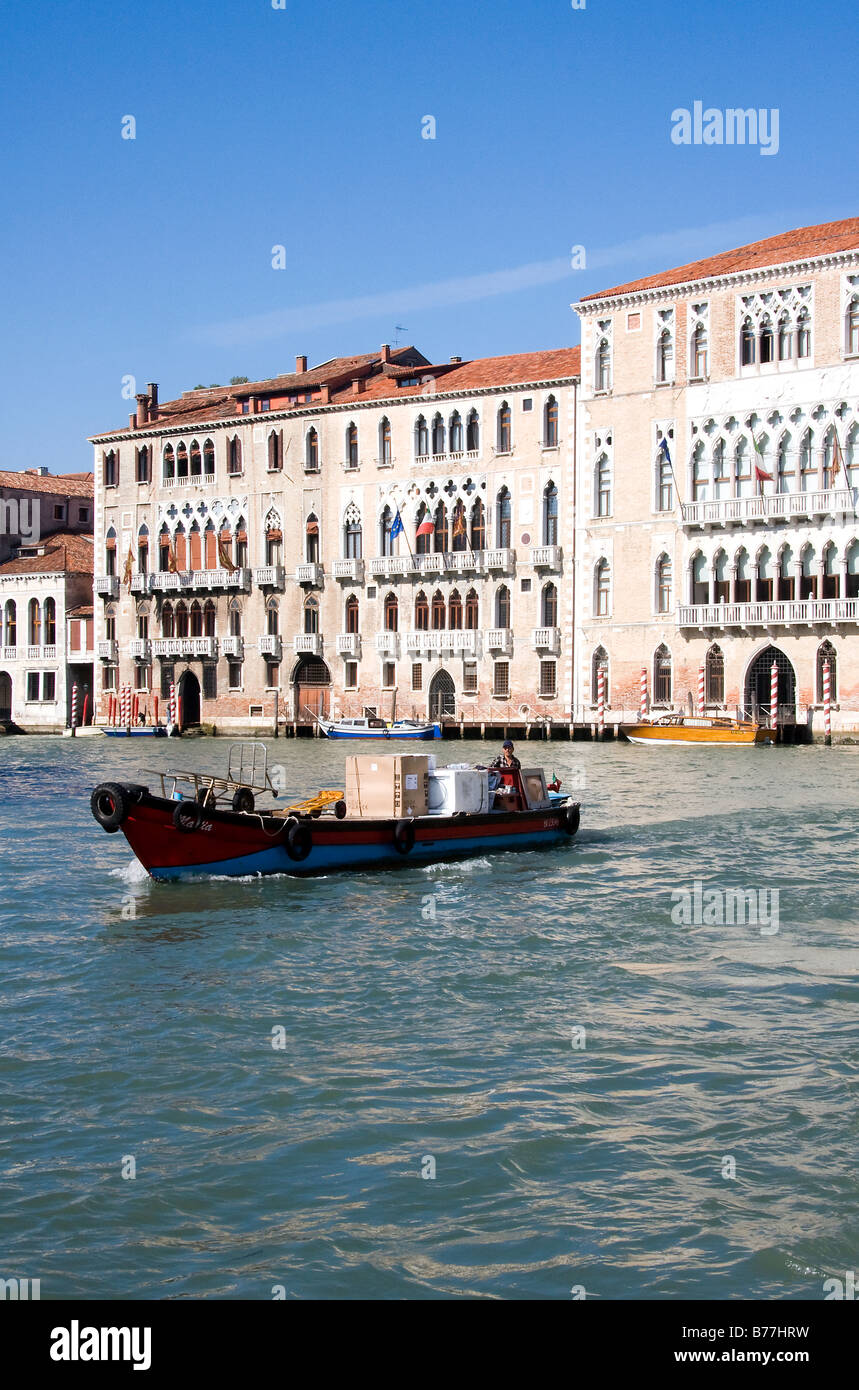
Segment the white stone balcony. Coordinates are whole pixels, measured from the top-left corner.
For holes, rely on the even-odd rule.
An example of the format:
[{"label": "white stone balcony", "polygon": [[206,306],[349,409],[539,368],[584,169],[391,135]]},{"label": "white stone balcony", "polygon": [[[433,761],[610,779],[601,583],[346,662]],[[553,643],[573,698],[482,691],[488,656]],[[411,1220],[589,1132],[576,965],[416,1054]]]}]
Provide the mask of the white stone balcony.
[{"label": "white stone balcony", "polygon": [[244,652],[244,640],[242,636],[238,635],[229,635],[221,638],[221,651],[224,656],[242,659]]},{"label": "white stone balcony", "polygon": [[514,551],[509,548],[501,548],[486,551],[486,568],[491,571],[497,571],[508,573],[512,571],[514,559]]},{"label": "white stone balcony", "polygon": [[0,648],[0,653],[2,653],[2,659],[4,663],[14,660],[22,654],[16,646],[4,646]]},{"label": "white stone balcony", "polygon": [[97,644],[97,654],[100,659],[111,662],[116,662],[118,655],[118,645],[116,640],[100,640]]},{"label": "white stone balcony", "polygon": [[334,561],[334,579],[342,580],[361,585],[364,581],[364,561],[360,558],[348,558]]},{"label": "white stone balcony", "polygon": [[218,639],[213,636],[199,636],[197,637],[173,637],[154,639],[152,643],[152,652],[155,657],[179,657],[216,658],[218,649]]},{"label": "white stone balcony", "polygon": [[153,592],[161,592],[178,590],[183,587],[183,580],[184,576],[177,572],[173,573],[164,571],[155,573],[150,576],[151,580],[151,588]]},{"label": "white stone balcony", "polygon": [[283,590],[285,583],[285,568],[280,565],[258,567],[253,570],[253,581],[259,587],[265,587]]},{"label": "white stone balcony", "polygon": [[531,565],[535,568],[555,571],[560,570],[562,561],[562,548],[556,545],[532,546],[530,553]]},{"label": "white stone balcony", "polygon": [[223,568],[185,572],[181,577],[183,581],[182,587],[194,590],[205,590],[209,591],[219,589],[231,591],[246,590],[250,587],[251,570],[244,567],[238,567],[233,571]]},{"label": "white stone balcony", "polygon": [[478,657],[481,653],[481,635],[478,629],[465,629],[461,630],[454,630],[449,634],[453,639],[453,651],[462,655]]},{"label": "white stone balcony", "polygon": [[472,551],[470,547],[464,550],[452,552],[448,557],[449,565],[448,567],[457,573],[483,573],[485,569],[486,552],[482,551]]},{"label": "white stone balcony", "polygon": [[511,628],[486,630],[484,640],[484,646],[488,650],[510,654],[513,648],[513,633]]},{"label": "white stone balcony", "polygon": [[376,651],[381,654],[396,658],[399,654],[399,633],[394,631],[385,631],[377,634],[376,633],[375,642]]},{"label": "white stone balcony", "polygon": [[130,592],[137,594],[145,594],[151,591],[151,575],[138,572],[133,572],[131,576],[130,585]]},{"label": "white stone balcony", "polygon": [[295,636],[293,644],[296,654],[308,654],[321,657],[323,650],[323,636],[319,633],[303,633]]},{"label": "white stone balcony", "polygon": [[732,627],[743,629],[793,626],[807,627],[819,624],[856,623],[859,618],[859,598],[847,599],[797,600],[745,603],[721,603],[713,605],[681,605],[678,610],[678,625],[682,628],[707,628],[726,629]]},{"label": "white stone balcony", "polygon": [[297,566],[295,574],[296,583],[309,586],[318,587],[322,585],[323,579],[323,566],[318,563],[305,563]]},{"label": "white stone balcony", "polygon": [[396,578],[413,573],[417,568],[417,558],[407,554],[375,557],[369,561],[370,575],[375,578]]},{"label": "white stone balcony", "polygon": [[133,659],[148,661],[151,655],[151,644],[148,638],[140,638],[132,640],[129,644],[129,654]]},{"label": "white stone balcony", "polygon": [[96,576],[94,580],[94,588],[96,595],[111,599],[117,598],[119,594],[119,576],[114,575],[112,576]]},{"label": "white stone balcony", "polygon": [[415,555],[416,567],[421,574],[440,574],[453,567],[452,562],[452,556],[443,552],[431,552]]},{"label": "white stone balcony", "polygon": [[560,650],[560,629],[556,627],[541,627],[533,630],[532,635],[533,647],[538,651],[545,651],[557,654]]},{"label": "white stone balcony", "polygon": [[280,634],[266,634],[259,637],[259,650],[262,655],[268,656],[276,660],[280,660],[282,653],[282,640]]},{"label": "white stone balcony", "polygon": [[794,520],[808,520],[821,516],[838,516],[853,513],[854,509],[851,490],[846,488],[770,494],[762,496],[739,497],[681,503],[682,525],[696,527],[737,525]]},{"label": "white stone balcony", "polygon": [[359,633],[339,633],[336,639],[336,650],[338,655],[345,657],[356,658],[360,658],[361,654],[361,637]]}]

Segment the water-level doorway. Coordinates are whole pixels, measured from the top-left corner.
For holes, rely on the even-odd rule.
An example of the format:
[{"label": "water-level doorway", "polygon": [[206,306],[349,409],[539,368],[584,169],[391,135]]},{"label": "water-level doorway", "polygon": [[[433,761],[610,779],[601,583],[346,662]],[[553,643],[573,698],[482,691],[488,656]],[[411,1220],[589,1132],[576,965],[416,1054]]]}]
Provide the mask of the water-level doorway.
[{"label": "water-level doorway", "polygon": [[433,676],[429,690],[429,718],[434,721],[455,717],[456,707],[454,682],[449,673],[444,670],[440,670]]},{"label": "water-level doorway", "polygon": [[745,712],[753,717],[769,717],[771,712],[771,668],[775,661],[778,673],[778,704],[781,718],[795,719],[796,680],[794,668],[788,657],[778,648],[771,645],[759,653],[747,671],[744,696]]},{"label": "water-level doorway", "polygon": [[201,703],[200,685],[196,675],[189,670],[184,672],[179,681],[178,691],[180,724],[183,729],[200,723]]}]

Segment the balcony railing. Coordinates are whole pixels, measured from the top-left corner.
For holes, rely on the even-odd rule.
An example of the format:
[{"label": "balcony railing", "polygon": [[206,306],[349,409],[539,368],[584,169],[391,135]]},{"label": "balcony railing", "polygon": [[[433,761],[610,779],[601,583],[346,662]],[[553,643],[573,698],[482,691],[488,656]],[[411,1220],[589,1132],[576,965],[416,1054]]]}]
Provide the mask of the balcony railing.
[{"label": "balcony railing", "polygon": [[808,519],[823,515],[835,515],[854,512],[851,489],[830,489],[805,492],[778,493],[761,496],[739,497],[681,503],[682,524],[696,526],[738,524],[757,522],[765,523],[795,518]]},{"label": "balcony railing", "polygon": [[498,548],[486,552],[486,568],[491,571],[495,570],[505,572],[510,572],[513,566],[514,553],[512,549],[508,548]]},{"label": "balcony railing", "polygon": [[483,573],[485,568],[486,552],[481,550],[473,551],[470,547],[464,550],[452,552],[448,557],[450,568],[459,573]]},{"label": "balcony railing", "polygon": [[513,646],[513,634],[511,628],[486,630],[484,644],[487,650],[500,651],[508,654],[512,652]]},{"label": "balcony railing", "polygon": [[224,656],[236,658],[242,658],[243,654],[244,638],[240,635],[229,635],[221,638],[221,651]]},{"label": "balcony railing", "polygon": [[151,588],[151,575],[147,573],[137,572],[133,572],[131,576],[130,585],[130,592],[137,594],[145,594],[149,592]]},{"label": "balcony railing", "polygon": [[678,610],[678,626],[683,627],[708,628],[791,626],[809,626],[815,624],[856,623],[859,618],[859,598],[798,600],[746,603],[723,603],[712,605],[681,605]]},{"label": "balcony railing", "polygon": [[417,558],[410,555],[391,555],[372,558],[369,562],[370,573],[373,578],[394,578],[417,572]]},{"label": "balcony railing", "polygon": [[477,461],[480,456],[480,449],[462,451],[452,451],[445,453],[428,453],[415,455],[415,463],[420,466],[441,466],[446,463],[459,464],[466,461],[470,463]]},{"label": "balcony railing", "polygon": [[117,598],[119,594],[119,577],[115,575],[111,576],[96,576],[94,582],[95,593],[100,596],[110,599]]},{"label": "balcony railing", "polygon": [[118,645],[116,640],[102,640],[97,643],[97,654],[100,659],[116,663],[118,651]]},{"label": "balcony railing", "polygon": [[218,649],[218,639],[213,636],[199,636],[195,637],[171,637],[154,639],[151,644],[154,657],[193,657],[214,659],[217,655]]},{"label": "balcony railing", "polygon": [[189,570],[173,572],[160,571],[150,576],[152,591],[192,591],[196,590],[209,591],[220,589],[232,591],[249,589],[251,571],[244,567],[239,567],[232,571],[222,568],[207,570]]},{"label": "balcony railing", "polygon": [[269,656],[276,660],[280,660],[282,653],[282,640],[280,634],[267,634],[259,637],[259,650],[262,655]]},{"label": "balcony railing", "polygon": [[151,644],[149,638],[139,638],[132,640],[129,644],[129,654],[133,659],[149,661],[151,653]]},{"label": "balcony railing", "polygon": [[305,563],[297,566],[295,574],[295,580],[299,584],[319,587],[323,581],[323,566],[318,563]]},{"label": "balcony railing", "polygon": [[16,646],[4,646],[0,648],[0,652],[2,652],[2,659],[4,663],[15,659],[21,654]]},{"label": "balcony railing", "polygon": [[560,629],[556,627],[541,627],[533,630],[532,637],[534,648],[539,651],[548,651],[556,654],[560,649]]},{"label": "balcony railing", "polygon": [[562,547],[555,545],[546,545],[531,547],[531,563],[533,567],[551,570],[560,570],[562,560]]},{"label": "balcony railing", "polygon": [[344,580],[361,585],[364,581],[364,561],[360,558],[347,558],[334,561],[334,579],[339,580]]},{"label": "balcony railing", "polygon": [[336,639],[336,650],[338,655],[348,657],[360,658],[361,654],[361,636],[357,633],[339,633]]},{"label": "balcony railing", "polygon": [[399,654],[399,636],[398,632],[390,631],[386,631],[376,634],[375,641],[376,650],[381,654],[396,658]]},{"label": "balcony railing", "polygon": [[255,568],[253,572],[253,581],[259,587],[268,587],[283,590],[285,582],[285,568],[279,564]]},{"label": "balcony railing", "polygon": [[295,635],[293,644],[294,650],[297,654],[309,654],[321,657],[323,649],[323,636],[319,633],[306,633]]}]

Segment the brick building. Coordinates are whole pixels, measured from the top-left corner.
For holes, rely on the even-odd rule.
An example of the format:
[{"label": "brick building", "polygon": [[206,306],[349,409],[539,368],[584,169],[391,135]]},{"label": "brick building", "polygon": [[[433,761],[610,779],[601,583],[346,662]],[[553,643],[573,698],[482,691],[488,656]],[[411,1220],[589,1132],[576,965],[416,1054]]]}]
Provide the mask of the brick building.
[{"label": "brick building", "polygon": [[276,708],[288,720],[307,721],[313,713],[360,714],[365,709],[493,724],[569,720],[572,685],[572,539],[578,348],[432,365],[414,347],[331,360],[312,369],[298,357],[295,372],[253,383],[191,391],[165,404],[151,383],[127,427],[96,436],[96,627],[100,719],[106,718],[108,693],[130,684],[146,708],[177,683],[184,722],[215,722],[220,728],[269,727]]},{"label": "brick building", "polygon": [[650,699],[655,708],[686,707],[704,667],[707,709],[768,713],[771,665],[778,665],[781,716],[821,724],[823,661],[830,660],[834,687],[833,729],[859,728],[859,532],[855,511],[859,486],[859,218],[786,234],[583,298],[575,307],[582,324],[576,523],[575,705],[588,717],[596,699],[597,670],[604,666],[614,718],[638,708],[640,671],[646,669]]}]

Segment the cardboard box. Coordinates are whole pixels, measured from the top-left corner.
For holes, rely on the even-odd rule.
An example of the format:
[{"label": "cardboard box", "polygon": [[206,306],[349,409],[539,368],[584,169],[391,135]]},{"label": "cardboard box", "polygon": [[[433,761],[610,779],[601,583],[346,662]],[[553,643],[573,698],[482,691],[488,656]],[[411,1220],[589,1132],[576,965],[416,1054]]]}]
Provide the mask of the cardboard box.
[{"label": "cardboard box", "polygon": [[397,755],[391,756],[360,755],[346,758],[345,797],[349,815],[374,818],[407,818],[426,815],[428,807],[429,755]]}]

